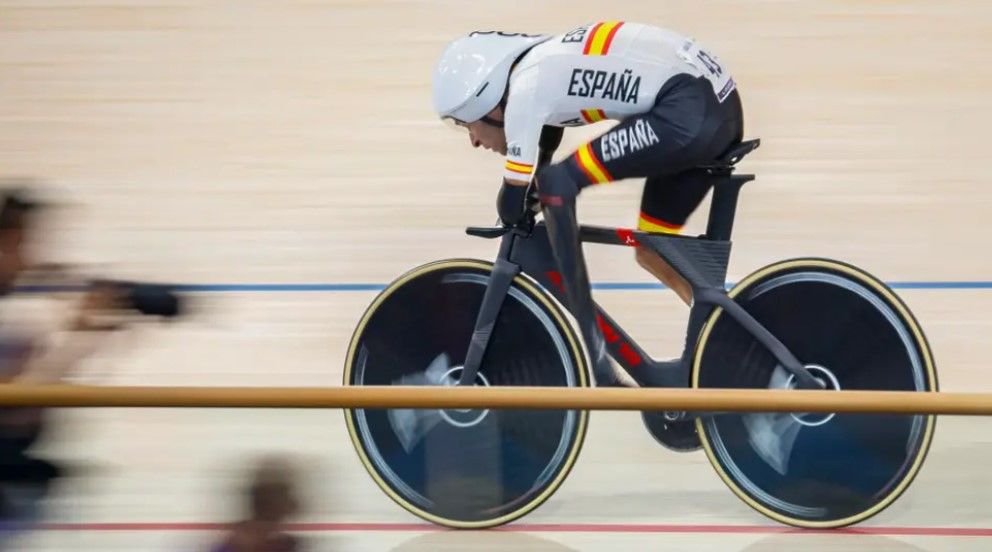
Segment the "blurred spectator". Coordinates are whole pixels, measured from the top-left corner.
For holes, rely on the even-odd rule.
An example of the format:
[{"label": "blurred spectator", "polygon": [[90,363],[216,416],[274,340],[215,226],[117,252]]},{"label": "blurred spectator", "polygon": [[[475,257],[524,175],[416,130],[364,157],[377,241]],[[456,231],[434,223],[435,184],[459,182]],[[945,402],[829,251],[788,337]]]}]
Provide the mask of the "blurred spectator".
[{"label": "blurred spectator", "polygon": [[286,521],[299,512],[300,507],[295,486],[295,475],[291,466],[285,459],[270,457],[260,461],[254,470],[250,481],[243,496],[245,510],[244,519],[233,524],[228,534],[210,552],[297,552],[301,550],[300,544],[295,537],[286,533]]},{"label": "blurred spectator", "polygon": [[[92,317],[110,304],[107,294],[85,294],[56,345],[52,341],[53,335],[37,335],[37,328],[26,322],[22,324],[9,312],[4,312],[3,323],[0,327],[0,383],[58,381],[79,361],[98,348],[106,331],[114,327],[95,322]],[[46,495],[52,482],[61,474],[60,468],[51,462],[32,456],[29,451],[42,435],[46,426],[43,409],[31,408],[0,408],[0,522],[27,521],[31,518],[38,499]],[[23,192],[5,191],[0,197],[0,297],[6,298],[22,274],[33,266],[27,246],[37,225],[41,205],[27,198]],[[0,310],[10,310],[10,300],[0,303]]]},{"label": "blurred spectator", "polygon": [[[22,190],[0,190],[0,300],[0,383],[56,383],[71,375],[76,367],[104,345],[114,331],[123,328],[136,317],[136,313],[163,313],[163,317],[178,315],[178,299],[164,288],[118,282],[75,282],[82,292],[63,315],[57,327],[43,326],[17,310],[11,291],[27,276],[42,274],[50,277],[60,271],[55,265],[42,265],[34,262],[30,244],[45,241],[42,216],[46,206],[32,199]],[[37,514],[37,505],[64,470],[52,462],[36,457],[31,450],[48,428],[45,408],[0,408],[0,529],[31,521]]]}]

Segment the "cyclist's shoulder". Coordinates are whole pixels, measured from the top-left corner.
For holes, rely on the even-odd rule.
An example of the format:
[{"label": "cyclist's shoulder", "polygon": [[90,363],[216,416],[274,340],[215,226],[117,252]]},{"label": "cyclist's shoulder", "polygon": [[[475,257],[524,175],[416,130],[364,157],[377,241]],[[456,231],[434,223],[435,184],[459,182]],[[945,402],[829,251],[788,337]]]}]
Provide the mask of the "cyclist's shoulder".
[{"label": "cyclist's shoulder", "polygon": [[656,42],[680,42],[686,39],[680,33],[655,25],[631,21],[613,20],[604,20],[583,23],[557,34],[545,35],[548,37],[528,50],[516,63],[513,70],[515,76],[563,65],[590,62],[589,56],[597,57],[600,64],[621,63],[625,61],[625,52],[630,53],[632,48],[637,51],[646,48],[653,48],[657,46]]},{"label": "cyclist's shoulder", "polygon": [[564,46],[578,47],[579,51],[582,55],[600,55],[603,53],[594,51],[621,37],[632,37],[644,33],[674,33],[676,32],[657,25],[634,21],[618,20],[602,20],[583,23],[553,37],[547,44],[558,44]]}]

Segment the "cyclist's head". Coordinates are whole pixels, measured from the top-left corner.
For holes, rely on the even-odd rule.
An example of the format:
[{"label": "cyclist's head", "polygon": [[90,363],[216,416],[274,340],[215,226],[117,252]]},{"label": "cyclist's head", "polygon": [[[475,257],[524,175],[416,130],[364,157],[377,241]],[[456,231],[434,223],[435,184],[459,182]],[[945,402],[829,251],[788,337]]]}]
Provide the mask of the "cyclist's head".
[{"label": "cyclist's head", "polygon": [[501,106],[497,106],[494,110],[490,111],[488,115],[481,120],[469,123],[453,122],[456,126],[467,129],[471,143],[475,148],[482,147],[506,156],[507,150],[507,144],[505,132],[503,126],[503,114]]},{"label": "cyclist's head", "polygon": [[500,106],[505,94],[511,69],[516,60],[530,48],[550,38],[548,35],[529,35],[491,31],[483,32],[475,31],[451,41],[442,53],[435,67],[433,78],[433,101],[435,110],[440,118],[465,126],[480,120],[498,127],[502,121],[492,120],[486,121],[490,113]]}]

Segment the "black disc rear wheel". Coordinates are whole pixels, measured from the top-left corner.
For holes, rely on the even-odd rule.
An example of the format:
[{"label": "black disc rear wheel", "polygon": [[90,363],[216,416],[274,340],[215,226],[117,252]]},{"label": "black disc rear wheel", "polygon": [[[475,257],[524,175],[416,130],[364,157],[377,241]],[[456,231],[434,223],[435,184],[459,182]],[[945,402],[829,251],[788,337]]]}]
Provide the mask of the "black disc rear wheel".
[{"label": "black disc rear wheel", "polygon": [[[863,521],[893,503],[908,486],[920,468],[934,434],[934,416],[908,415],[749,413],[716,415],[697,419],[697,427],[710,462],[729,487],[751,507],[782,523],[805,527],[839,527]],[[817,259],[800,259],[773,264],[748,277],[730,292],[731,297],[787,346],[815,377],[832,389],[857,390],[936,391],[937,377],[928,344],[912,314],[890,289],[863,271],[839,262]],[[694,388],[794,388],[794,380],[768,351],[727,314],[717,308],[703,327],[697,347],[692,376]]]},{"label": "black disc rear wheel", "polygon": [[[383,491],[406,510],[433,523],[460,528],[481,528],[503,524],[523,516],[548,498],[560,486],[578,455],[586,428],[586,411],[527,410],[443,410],[365,409],[345,411],[348,429],[363,464]],[[345,385],[452,385],[458,381],[493,265],[480,261],[452,260],[423,265],[398,279],[377,297],[358,325],[349,349],[344,378]],[[588,361],[579,333],[556,301],[530,278],[522,275],[515,278],[495,324],[475,385],[589,387]]]}]

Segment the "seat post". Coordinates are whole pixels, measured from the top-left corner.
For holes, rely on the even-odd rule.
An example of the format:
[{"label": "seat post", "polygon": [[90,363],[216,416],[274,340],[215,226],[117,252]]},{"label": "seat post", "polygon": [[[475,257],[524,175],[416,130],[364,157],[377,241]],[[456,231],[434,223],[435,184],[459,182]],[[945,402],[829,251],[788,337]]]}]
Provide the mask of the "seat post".
[{"label": "seat post", "polygon": [[735,176],[728,171],[714,174],[713,178],[717,180],[714,185],[706,232],[706,239],[724,241],[729,241],[731,237],[740,188],[745,183],[754,179],[754,175],[744,174]]}]

